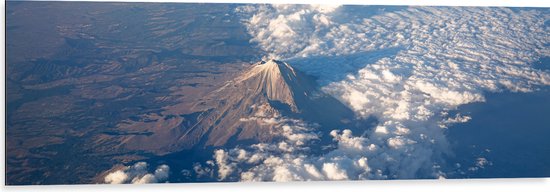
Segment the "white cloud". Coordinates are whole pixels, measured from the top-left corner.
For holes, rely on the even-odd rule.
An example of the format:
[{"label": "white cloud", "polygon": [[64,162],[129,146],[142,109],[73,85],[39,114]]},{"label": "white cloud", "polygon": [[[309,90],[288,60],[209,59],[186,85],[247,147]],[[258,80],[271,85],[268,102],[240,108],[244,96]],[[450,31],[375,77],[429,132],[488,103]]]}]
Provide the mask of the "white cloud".
[{"label": "white cloud", "polygon": [[333,180],[344,180],[348,179],[348,176],[345,170],[341,169],[339,166],[339,164],[333,163],[324,163],[323,166],[323,171],[327,176],[328,179]]},{"label": "white cloud", "polygon": [[476,166],[481,168],[485,168],[485,166],[490,165],[491,165],[493,164],[486,159],[486,158],[481,157],[479,158],[478,158],[476,162]]},{"label": "white cloud", "polygon": [[214,153],[214,155],[215,161],[218,166],[218,173],[220,180],[226,179],[230,174],[232,174],[235,168],[236,164],[234,163],[228,163],[228,153],[223,150],[216,150]]},{"label": "white cloud", "polygon": [[[258,144],[243,148],[236,148],[228,150],[217,150],[214,154],[215,164],[214,169],[217,170],[219,180],[264,181],[284,181],[307,180],[343,180],[347,179],[384,178],[380,170],[371,174],[371,170],[368,159],[365,155],[377,153],[377,146],[373,144],[368,145],[365,137],[354,137],[350,130],[338,131],[332,131],[331,135],[338,144],[336,149],[323,156],[317,156],[311,153],[310,145],[319,138],[314,132],[317,125],[307,124],[297,119],[281,119],[282,124],[280,126],[284,131],[279,133],[282,138],[281,142],[265,143]],[[243,154],[250,155],[250,159],[242,158]],[[248,169],[240,170],[244,167],[252,167]],[[197,172],[203,172],[201,167]]]},{"label": "white cloud", "polygon": [[112,184],[123,184],[127,183],[138,184],[154,183],[163,182],[168,180],[170,170],[169,166],[165,165],[161,165],[157,167],[153,173],[148,173],[148,164],[145,162],[138,162],[133,165],[124,167],[121,169],[110,173],[106,175],[104,179],[105,183]]},{"label": "white cloud", "polygon": [[168,179],[169,177],[169,175],[170,169],[168,165],[161,165],[155,170],[154,174],[154,178],[155,177],[157,181],[164,181]]},{"label": "white cloud", "polygon": [[121,170],[117,170],[117,171],[111,173],[107,175],[104,179],[105,182],[111,184],[120,184],[124,183],[128,180],[128,176],[125,172]]},{"label": "white cloud", "polygon": [[140,177],[136,177],[133,179],[132,180],[132,184],[140,184],[155,183],[157,182],[156,177],[151,174],[146,174]]},{"label": "white cloud", "polygon": [[474,166],[468,168],[468,171],[474,172],[492,165],[492,162],[488,161],[487,159],[483,157],[480,157],[476,159]]},{"label": "white cloud", "polygon": [[[440,169],[440,155],[449,151],[443,128],[451,124],[469,121],[471,117],[459,115],[448,117],[448,112],[463,104],[485,101],[484,93],[508,90],[526,92],[535,90],[539,86],[550,86],[550,74],[531,66],[537,59],[550,55],[549,49],[550,37],[544,24],[548,17],[536,10],[513,10],[505,8],[441,7],[411,7],[393,11],[385,11],[370,7],[357,11],[357,7],[340,6],[333,8],[324,8],[308,5],[253,5],[240,7],[238,11],[249,18],[245,23],[253,41],[272,58],[287,60],[296,67],[308,73],[318,75],[324,91],[336,97],[362,117],[375,116],[379,121],[379,125],[359,136],[348,130],[330,132],[336,146],[324,154],[313,154],[308,146],[319,137],[315,132],[315,126],[300,121],[277,117],[269,122],[284,128],[281,134],[282,140],[275,143],[265,143],[233,150],[247,150],[246,155],[252,157],[246,160],[230,152],[218,152],[224,157],[216,161],[217,169],[227,170],[219,174],[220,179],[232,179],[248,181],[264,181],[417,178],[419,173],[429,174],[421,176],[437,178],[446,176]],[[488,164],[478,159],[477,169]],[[235,167],[252,167],[240,171]],[[263,119],[269,117],[253,117]]]}]

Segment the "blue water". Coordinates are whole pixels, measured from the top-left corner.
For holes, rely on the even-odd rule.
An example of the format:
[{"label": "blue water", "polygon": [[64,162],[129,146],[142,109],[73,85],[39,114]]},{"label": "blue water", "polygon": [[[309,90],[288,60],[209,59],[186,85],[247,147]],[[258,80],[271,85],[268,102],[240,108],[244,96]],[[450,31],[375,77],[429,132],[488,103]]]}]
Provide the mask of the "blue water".
[{"label": "blue water", "polygon": [[[456,173],[451,177],[458,178],[503,178],[526,177],[550,177],[550,87],[545,87],[541,90],[529,93],[492,93],[486,94],[487,102],[470,104],[462,106],[457,110],[461,113],[470,115],[472,119],[467,123],[457,124],[449,128],[448,135],[455,156],[449,159],[449,163],[460,163],[461,167],[455,169],[465,173]],[[474,166],[475,160],[481,157],[485,158],[493,164],[474,171],[468,171],[468,168]]]}]

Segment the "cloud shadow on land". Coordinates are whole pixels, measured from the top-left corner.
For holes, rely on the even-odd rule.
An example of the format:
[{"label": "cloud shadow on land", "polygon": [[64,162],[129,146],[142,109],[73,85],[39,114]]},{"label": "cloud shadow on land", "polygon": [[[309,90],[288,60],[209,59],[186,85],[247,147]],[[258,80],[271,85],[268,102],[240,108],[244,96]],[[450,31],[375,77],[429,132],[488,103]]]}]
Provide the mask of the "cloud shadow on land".
[{"label": "cloud shadow on land", "polygon": [[338,82],[344,79],[349,75],[354,75],[361,69],[383,58],[394,56],[404,48],[399,47],[393,47],[395,48],[390,48],[372,51],[361,52],[350,54],[335,56],[312,56],[288,59],[287,62],[294,67],[304,72],[317,78],[321,87],[329,84],[333,82]]}]

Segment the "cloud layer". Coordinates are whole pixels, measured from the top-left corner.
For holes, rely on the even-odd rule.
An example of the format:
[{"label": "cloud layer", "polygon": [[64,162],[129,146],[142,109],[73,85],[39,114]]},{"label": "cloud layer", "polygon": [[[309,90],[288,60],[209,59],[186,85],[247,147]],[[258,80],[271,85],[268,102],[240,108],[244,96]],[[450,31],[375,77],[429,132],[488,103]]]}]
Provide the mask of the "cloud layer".
[{"label": "cloud layer", "polygon": [[[221,180],[266,181],[376,179],[429,178],[446,177],[441,168],[441,155],[449,152],[444,130],[449,124],[465,122],[471,118],[458,114],[450,117],[449,112],[462,104],[485,101],[483,93],[505,91],[524,92],[535,91],[537,87],[550,85],[550,73],[536,69],[532,63],[540,58],[550,56],[548,27],[544,25],[549,16],[542,10],[514,10],[506,8],[424,7],[393,8],[389,7],[290,5],[252,5],[240,7],[236,11],[249,19],[244,22],[255,43],[271,58],[286,60],[301,70],[319,77],[323,90],[339,99],[362,117],[376,116],[380,123],[373,129],[365,129],[363,133],[354,133],[344,128],[335,128],[330,134],[335,144],[322,154],[313,154],[310,147],[320,135],[316,135],[315,127],[305,122],[288,119],[278,122],[283,129],[282,140],[277,143],[262,143],[246,147],[216,151],[213,159],[202,170],[210,170]],[[484,166],[486,161],[478,161]]]},{"label": "cloud layer", "polygon": [[131,166],[127,166],[122,169],[112,172],[105,176],[104,182],[110,184],[123,184],[127,183],[136,184],[157,183],[166,181],[168,179],[170,170],[169,166],[165,165],[160,165],[151,173],[148,172],[148,164],[145,162],[138,162]]}]

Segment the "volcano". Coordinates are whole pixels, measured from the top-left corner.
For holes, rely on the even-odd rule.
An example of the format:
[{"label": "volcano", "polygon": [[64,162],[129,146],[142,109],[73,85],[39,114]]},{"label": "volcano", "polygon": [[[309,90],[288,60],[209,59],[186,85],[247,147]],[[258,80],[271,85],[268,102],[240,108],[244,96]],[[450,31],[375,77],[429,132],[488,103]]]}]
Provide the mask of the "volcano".
[{"label": "volcano", "polygon": [[257,142],[266,142],[274,139],[274,133],[279,128],[270,121],[277,117],[286,117],[303,119],[309,122],[318,123],[329,129],[335,129],[338,124],[353,116],[353,112],[338,101],[318,89],[315,79],[293,68],[285,62],[273,60],[259,62],[253,65],[245,72],[233,80],[228,82],[222,87],[208,95],[204,101],[194,106],[197,111],[211,111],[201,119],[197,126],[190,129],[183,136],[181,141],[185,143],[200,135],[205,136],[204,145],[220,146],[236,144],[228,142],[235,142],[251,140]]},{"label": "volcano", "polygon": [[[345,126],[353,118],[354,114],[351,110],[334,98],[322,92],[313,77],[295,69],[285,62],[274,60],[268,60],[253,64],[242,73],[219,88],[209,93],[198,102],[192,105],[191,109],[194,113],[176,115],[180,120],[173,123],[167,123],[164,119],[158,123],[170,126],[151,129],[149,135],[132,135],[125,139],[123,146],[133,149],[139,149],[145,150],[155,153],[163,153],[211,146],[216,147],[228,147],[243,144],[262,142],[269,142],[276,139],[281,128],[274,121],[280,117],[299,119],[319,125],[320,133]],[[147,145],[141,145],[141,143],[156,143]]]}]

